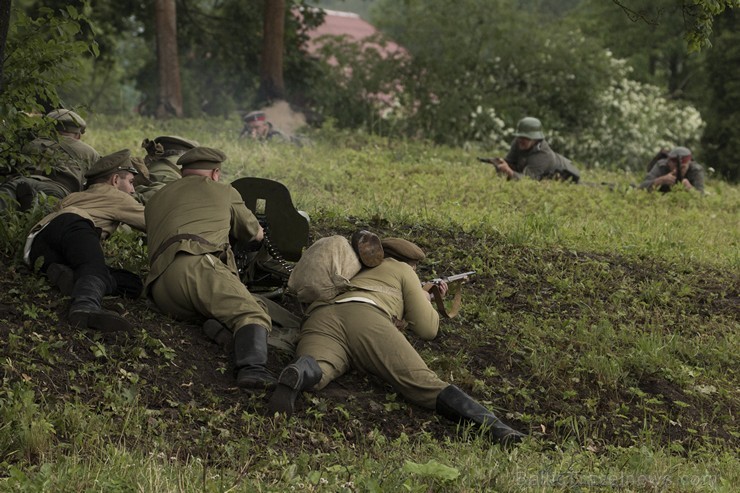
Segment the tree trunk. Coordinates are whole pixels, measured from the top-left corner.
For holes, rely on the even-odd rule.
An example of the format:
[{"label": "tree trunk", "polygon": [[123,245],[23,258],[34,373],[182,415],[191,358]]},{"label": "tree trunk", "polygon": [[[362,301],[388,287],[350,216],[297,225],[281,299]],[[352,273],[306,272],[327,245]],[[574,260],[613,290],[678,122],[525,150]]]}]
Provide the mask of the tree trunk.
[{"label": "tree trunk", "polygon": [[4,69],[3,71],[5,56],[5,48],[7,39],[7,35],[9,28],[10,18],[11,0],[0,0],[0,94],[4,93]]},{"label": "tree trunk", "polygon": [[284,34],[286,7],[285,0],[265,0],[263,44],[260,68],[260,87],[258,93],[258,101],[265,102],[285,98],[285,89],[283,75]]},{"label": "tree trunk", "polygon": [[155,115],[158,119],[173,116],[181,117],[183,113],[180,74],[178,56],[176,18],[176,0],[155,0],[155,17],[157,52],[159,83],[159,93]]}]

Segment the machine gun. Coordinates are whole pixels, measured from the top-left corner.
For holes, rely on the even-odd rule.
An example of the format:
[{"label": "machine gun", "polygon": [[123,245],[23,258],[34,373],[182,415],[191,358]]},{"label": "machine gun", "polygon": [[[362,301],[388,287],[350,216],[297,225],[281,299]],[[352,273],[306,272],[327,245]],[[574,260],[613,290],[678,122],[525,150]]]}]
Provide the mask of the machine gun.
[{"label": "machine gun", "polygon": [[482,162],[496,166],[504,161],[502,158],[498,157],[493,158],[485,157],[477,157],[478,161]]},{"label": "machine gun", "polygon": [[293,263],[299,260],[303,251],[309,244],[309,217],[295,208],[288,190],[284,185],[276,181],[262,178],[246,177],[235,181],[231,184],[241,195],[246,205],[255,215],[265,231],[265,238],[261,247],[255,250],[248,245],[237,245],[234,249],[240,278],[250,291],[263,292],[268,291],[265,297],[275,297],[281,294],[292,271]]},{"label": "machine gun", "polygon": [[[433,300],[437,307],[438,312],[445,318],[451,318],[458,315],[461,305],[462,286],[476,271],[468,271],[468,272],[435,278],[425,284],[429,286],[428,291],[432,294]],[[443,282],[447,283],[449,288],[448,294],[451,293],[454,295],[449,309],[447,308],[439,290],[438,285]]]}]

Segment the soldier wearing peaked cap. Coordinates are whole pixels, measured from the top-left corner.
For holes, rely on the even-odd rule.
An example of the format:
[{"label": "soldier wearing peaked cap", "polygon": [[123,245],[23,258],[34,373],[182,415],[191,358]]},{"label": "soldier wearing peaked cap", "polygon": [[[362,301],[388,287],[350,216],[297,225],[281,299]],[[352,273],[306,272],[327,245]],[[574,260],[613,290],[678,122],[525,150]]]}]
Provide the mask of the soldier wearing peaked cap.
[{"label": "soldier wearing peaked cap", "polygon": [[144,218],[144,207],[133,198],[133,182],[136,171],[129,150],[122,150],[99,159],[85,174],[87,181],[86,190],[69,194],[58,205],[56,210],[45,217],[31,229],[24,251],[24,260],[33,268],[41,261],[40,271],[46,274],[51,283],[58,287],[63,294],[72,297],[68,320],[72,325],[106,331],[126,330],[130,327],[129,322],[118,314],[101,308],[104,296],[113,294],[136,298],[141,294],[143,285],[138,275],[121,269],[112,269],[106,265],[101,241],[109,237],[123,223],[141,231],[145,231]]},{"label": "soldier wearing peaked cap", "polygon": [[70,193],[82,190],[84,183],[84,174],[100,157],[97,151],[80,140],[87,127],[85,120],[72,110],[58,109],[47,114],[46,118],[54,123],[57,133],[55,138],[38,138],[29,143],[24,149],[24,153],[30,156],[33,163],[26,176],[16,176],[0,186],[0,210],[6,209],[11,202],[17,202],[19,210],[28,210],[35,204],[39,193],[62,199]]},{"label": "soldier wearing peaked cap", "polygon": [[671,190],[673,186],[679,183],[687,190],[695,190],[704,193],[704,168],[694,160],[691,152],[688,148],[679,146],[674,148],[669,151],[666,157],[657,161],[638,188],[650,190],[657,189],[662,192],[667,192]]},{"label": "soldier wearing peaked cap", "polygon": [[176,136],[166,136],[157,136],[154,140],[146,139],[141,143],[147,154],[144,161],[148,170],[148,182],[138,177],[135,183],[136,189],[136,196],[142,203],[146,204],[152,195],[169,183],[181,178],[181,171],[177,164],[179,157],[187,151],[199,146],[199,142]]},{"label": "soldier wearing peaked cap", "polygon": [[283,133],[274,128],[273,124],[268,120],[264,111],[253,111],[246,114],[243,118],[244,126],[239,137],[241,139],[247,137],[260,141],[269,141],[275,139],[285,141],[289,140]]},{"label": "soldier wearing peaked cap", "polygon": [[504,159],[494,158],[493,163],[498,172],[510,179],[518,180],[525,176],[538,180],[546,179],[569,180],[577,183],[581,177],[578,170],[569,159],[553,151],[545,139],[540,120],[533,117],[525,117],[518,122],[514,140],[508,153]]},{"label": "soldier wearing peaked cap", "polygon": [[[298,393],[304,390],[319,390],[352,368],[381,378],[412,403],[433,410],[454,421],[472,423],[495,439],[507,444],[520,441],[523,435],[504,424],[494,414],[457,387],[441,380],[426,364],[406,338],[402,330],[408,328],[423,340],[433,340],[438,333],[439,315],[432,305],[428,286],[423,287],[416,273],[417,264],[426,257],[424,251],[412,242],[401,238],[386,238],[381,241],[385,258],[377,266],[363,269],[351,279],[352,289],[336,296],[332,301],[315,301],[307,310],[296,352],[298,358],[281,372],[276,390],[270,400],[268,411],[292,414]],[[447,293],[447,285],[443,282],[439,286],[442,295]]]},{"label": "soldier wearing peaked cap", "polygon": [[196,147],[184,153],[177,162],[182,169],[183,178],[168,184],[151,197],[146,207],[150,270],[145,286],[147,294],[163,312],[182,320],[194,320],[215,319],[232,332],[237,385],[247,388],[268,388],[275,385],[275,379],[267,369],[267,337],[272,325],[264,303],[251,295],[239,277],[230,239],[239,242],[261,242],[265,234],[254,214],[247,208],[239,192],[229,184],[220,182],[221,166],[226,157],[220,150],[204,147]]}]

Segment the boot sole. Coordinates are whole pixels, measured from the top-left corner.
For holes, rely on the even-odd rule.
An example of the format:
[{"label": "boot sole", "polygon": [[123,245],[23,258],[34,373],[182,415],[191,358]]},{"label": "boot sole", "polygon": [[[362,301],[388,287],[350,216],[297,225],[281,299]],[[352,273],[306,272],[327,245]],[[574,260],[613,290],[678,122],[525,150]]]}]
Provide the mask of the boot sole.
[{"label": "boot sole", "polygon": [[123,318],[104,313],[84,312],[77,312],[69,316],[69,321],[71,325],[80,328],[86,328],[98,330],[102,332],[116,332],[127,331],[132,328],[131,324]]},{"label": "boot sole", "polygon": [[354,245],[353,245],[362,264],[366,267],[372,268],[378,266],[383,260],[384,256],[384,252],[381,241],[377,235],[369,232],[365,232],[363,233],[357,234],[352,238]]}]

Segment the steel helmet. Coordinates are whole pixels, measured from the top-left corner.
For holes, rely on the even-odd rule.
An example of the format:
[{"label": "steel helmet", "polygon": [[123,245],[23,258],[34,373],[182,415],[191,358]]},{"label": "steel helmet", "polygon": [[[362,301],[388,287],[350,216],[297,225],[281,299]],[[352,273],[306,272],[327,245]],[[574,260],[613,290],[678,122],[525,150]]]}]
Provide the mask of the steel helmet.
[{"label": "steel helmet", "polygon": [[522,137],[534,140],[540,140],[544,139],[544,135],[542,131],[542,125],[539,119],[532,117],[525,117],[518,122],[515,137]]}]

